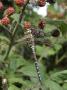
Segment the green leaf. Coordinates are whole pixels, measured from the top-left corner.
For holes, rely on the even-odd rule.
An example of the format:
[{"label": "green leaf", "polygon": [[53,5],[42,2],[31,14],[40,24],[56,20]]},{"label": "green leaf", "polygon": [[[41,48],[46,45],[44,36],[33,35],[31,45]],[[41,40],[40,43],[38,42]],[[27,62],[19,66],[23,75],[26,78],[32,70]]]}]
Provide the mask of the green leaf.
[{"label": "green leaf", "polygon": [[10,53],[9,59],[10,61],[10,69],[14,70],[13,69],[15,70],[20,66],[22,65],[23,66],[27,64],[27,60],[26,62],[25,59],[21,56],[15,53]]},{"label": "green leaf", "polygon": [[13,85],[9,86],[8,90],[20,90],[20,89]]},{"label": "green leaf", "polygon": [[46,57],[50,55],[54,55],[61,47],[61,46],[56,44],[54,47],[56,50],[56,52],[53,48],[45,47],[47,46],[42,47],[44,46],[38,46],[37,44],[36,49],[36,54],[40,56]]},{"label": "green leaf", "polygon": [[61,31],[64,35],[67,31],[67,23],[62,23],[59,28],[60,28]]},{"label": "green leaf", "polygon": [[67,80],[67,70],[65,70],[51,74],[51,76],[52,80],[57,81],[59,83],[64,82],[62,81]]},{"label": "green leaf", "polygon": [[36,76],[36,70],[34,64],[30,63],[32,64],[27,64],[27,65],[23,67],[19,70],[18,71],[23,73],[25,75],[33,77]]},{"label": "green leaf", "polygon": [[63,86],[64,90],[67,90],[67,83],[64,83]]},{"label": "green leaf", "polygon": [[19,18],[19,14],[15,13],[16,14],[11,15],[11,18],[18,22]]},{"label": "green leaf", "polygon": [[50,90],[63,90],[63,89],[60,85],[55,82],[53,82],[53,81],[49,79],[45,81],[46,87]]}]

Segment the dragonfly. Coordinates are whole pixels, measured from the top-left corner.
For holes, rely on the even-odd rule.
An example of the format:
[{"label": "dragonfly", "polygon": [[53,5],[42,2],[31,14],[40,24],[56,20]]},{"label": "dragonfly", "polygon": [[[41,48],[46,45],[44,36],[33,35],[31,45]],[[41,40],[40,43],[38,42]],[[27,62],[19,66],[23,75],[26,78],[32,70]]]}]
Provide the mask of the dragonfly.
[{"label": "dragonfly", "polygon": [[42,86],[42,79],[41,78],[39,65],[36,55],[35,47],[35,43],[34,36],[33,37],[31,29],[26,29],[28,30],[24,33],[26,37],[27,36],[30,36],[26,38],[27,40],[26,41],[28,42],[26,42],[30,47],[32,51],[33,57],[33,58],[35,61],[35,65],[38,77],[40,83]]}]

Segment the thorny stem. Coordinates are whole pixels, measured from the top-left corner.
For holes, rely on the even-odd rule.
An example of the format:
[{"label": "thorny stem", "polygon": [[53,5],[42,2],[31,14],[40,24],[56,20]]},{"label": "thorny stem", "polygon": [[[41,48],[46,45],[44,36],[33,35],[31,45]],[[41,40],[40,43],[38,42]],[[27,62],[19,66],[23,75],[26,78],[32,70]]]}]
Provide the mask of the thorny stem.
[{"label": "thorny stem", "polygon": [[24,12],[26,7],[29,2],[29,0],[27,0],[26,4],[24,6],[21,11],[19,18],[19,20],[16,24],[15,28],[14,29],[13,37],[11,37],[11,42],[9,46],[8,50],[4,58],[4,61],[6,61],[10,52],[11,48],[12,50],[13,42],[14,38],[17,31],[18,25],[20,23],[21,23]]}]

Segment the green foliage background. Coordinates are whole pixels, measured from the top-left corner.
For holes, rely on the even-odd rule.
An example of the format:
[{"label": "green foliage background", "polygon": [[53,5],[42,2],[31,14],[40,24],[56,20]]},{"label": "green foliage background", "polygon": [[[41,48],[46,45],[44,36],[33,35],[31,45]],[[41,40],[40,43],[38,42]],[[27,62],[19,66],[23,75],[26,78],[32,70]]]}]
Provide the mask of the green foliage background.
[{"label": "green foliage background", "polygon": [[[44,28],[44,32],[48,33],[52,31],[53,29],[58,28],[59,28],[60,32],[60,36],[56,38],[53,37],[47,34],[48,35],[46,38],[46,36],[43,38],[48,39],[52,42],[51,43],[52,47],[48,47],[44,44],[45,45],[38,45],[37,43],[36,48],[36,54],[38,58],[38,60],[40,67],[41,76],[43,84],[43,90],[45,90],[45,86],[46,87],[50,90],[67,90],[67,64],[66,66],[67,62],[67,47],[65,47],[65,52],[63,49],[63,45],[66,44],[67,46],[67,13],[65,10],[65,14],[63,19],[61,18],[62,19],[52,18],[52,19],[46,16],[44,19],[46,20],[46,27]],[[9,55],[8,60],[9,68],[4,68],[4,66],[2,64],[3,58],[8,48],[9,42],[10,42],[7,34],[7,36],[6,36],[2,33],[0,31],[0,69],[1,67],[0,72],[0,76],[4,76],[7,77],[8,82],[8,86],[9,86],[8,90],[39,90],[40,85],[39,84],[36,71],[35,68],[34,61],[30,59],[29,60],[24,58],[22,54],[23,47],[23,42],[22,42],[19,44],[13,47]],[[37,26],[37,22],[38,23],[40,18],[43,18],[35,13],[36,12],[31,11],[32,14],[30,15],[27,9],[26,10],[25,12],[26,14],[25,20],[31,21],[32,25]],[[48,8],[49,11],[51,12],[51,11],[55,13],[57,12],[54,7],[55,6],[50,5]],[[13,19],[14,17],[15,21],[17,21],[18,15],[19,14],[14,14],[10,17]],[[20,31],[21,27],[19,27],[18,30],[18,35],[16,39],[19,37],[21,37]],[[48,64],[49,64],[49,73],[45,72],[47,71]],[[62,51],[64,53],[59,56],[59,53]],[[18,10],[16,5],[16,9],[18,13],[19,8]],[[0,30],[2,29],[4,30],[0,25]],[[57,2],[60,2],[61,0],[57,0]],[[49,63],[46,65],[46,62]],[[20,50],[20,46],[21,48],[22,50]],[[63,1],[65,0],[62,0]]]}]

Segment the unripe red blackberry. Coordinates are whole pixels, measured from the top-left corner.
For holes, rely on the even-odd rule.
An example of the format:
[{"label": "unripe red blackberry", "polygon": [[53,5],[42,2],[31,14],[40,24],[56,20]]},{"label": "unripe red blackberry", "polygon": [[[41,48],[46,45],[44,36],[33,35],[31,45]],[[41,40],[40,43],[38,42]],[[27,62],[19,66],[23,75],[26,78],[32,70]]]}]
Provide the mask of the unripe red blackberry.
[{"label": "unripe red blackberry", "polygon": [[15,11],[13,7],[8,7],[10,8],[7,8],[4,14],[8,16],[9,15],[13,14]]},{"label": "unripe red blackberry", "polygon": [[25,1],[23,0],[14,0],[16,4],[20,6],[24,5]]},{"label": "unripe red blackberry", "polygon": [[1,1],[0,4],[0,11],[3,10],[3,5]]},{"label": "unripe red blackberry", "polygon": [[3,19],[2,17],[1,23],[4,25],[8,25],[10,22],[10,20],[6,15]]},{"label": "unripe red blackberry", "polygon": [[54,29],[51,33],[52,36],[54,37],[58,37],[60,35],[60,31],[58,29]]},{"label": "unripe red blackberry", "polygon": [[38,6],[42,7],[45,6],[46,2],[46,0],[38,0]]},{"label": "unripe red blackberry", "polygon": [[31,28],[31,23],[27,21],[25,21],[24,24],[24,29],[28,29]]},{"label": "unripe red blackberry", "polygon": [[49,4],[54,4],[55,2],[55,0],[49,0],[45,1],[51,3]]},{"label": "unripe red blackberry", "polygon": [[44,29],[45,25],[45,21],[44,20],[40,20],[38,26],[40,29]]}]

